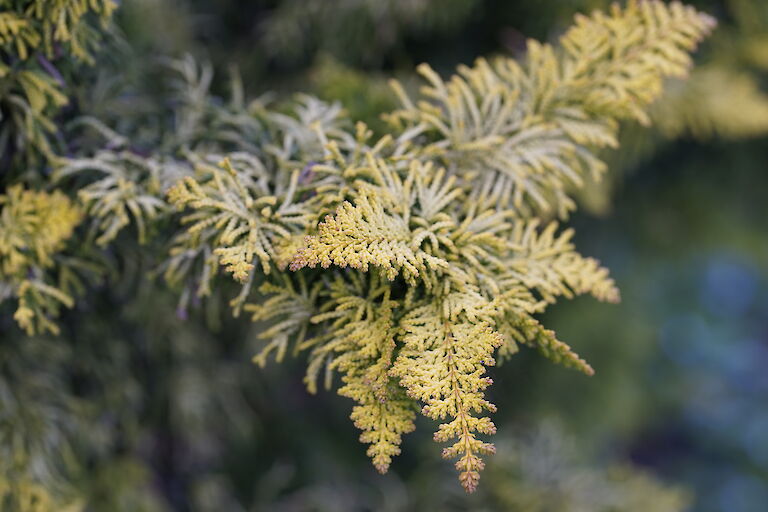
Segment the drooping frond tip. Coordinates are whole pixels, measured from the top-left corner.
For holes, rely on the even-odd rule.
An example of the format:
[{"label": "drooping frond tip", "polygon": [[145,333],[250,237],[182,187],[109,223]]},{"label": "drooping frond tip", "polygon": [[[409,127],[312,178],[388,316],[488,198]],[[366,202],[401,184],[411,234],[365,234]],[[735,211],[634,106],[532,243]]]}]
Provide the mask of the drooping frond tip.
[{"label": "drooping frond tip", "polygon": [[484,322],[472,322],[465,318],[453,322],[443,316],[443,307],[432,302],[414,310],[402,320],[404,346],[391,370],[392,375],[398,377],[409,396],[424,403],[421,413],[435,420],[450,420],[441,424],[434,436],[436,442],[456,441],[442,451],[445,458],[458,458],[456,465],[461,483],[467,492],[473,492],[477,487],[480,472],[484,466],[481,455],[494,453],[494,446],[477,438],[476,434],[493,435],[497,429],[488,417],[478,415],[486,411],[495,413],[496,407],[484,398],[484,391],[493,381],[484,375],[485,367],[494,365],[493,353],[502,343],[500,335]]}]

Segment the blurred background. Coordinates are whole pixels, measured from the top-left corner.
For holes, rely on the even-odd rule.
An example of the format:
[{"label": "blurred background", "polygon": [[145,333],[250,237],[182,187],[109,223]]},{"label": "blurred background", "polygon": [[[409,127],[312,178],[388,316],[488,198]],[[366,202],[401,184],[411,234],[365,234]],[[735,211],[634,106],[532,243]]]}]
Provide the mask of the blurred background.
[{"label": "blurred background", "polygon": [[[624,296],[619,306],[582,298],[553,306],[543,321],[594,366],[597,375],[587,378],[525,351],[492,370],[498,454],[490,459],[478,492],[467,497],[457,484],[450,463],[441,460],[428,422],[422,418],[387,475],[375,473],[348,417],[352,403],[330,391],[310,397],[302,383],[305,361],[298,359],[260,369],[249,361],[259,345],[256,326],[231,318],[225,302],[210,301],[182,322],[177,316],[175,295],[131,278],[146,269],[125,268],[124,277],[82,311],[63,317],[63,335],[8,342],[19,334],[3,319],[0,344],[0,440],[44,476],[53,499],[63,504],[85,499],[97,511],[329,511],[350,510],[671,511],[678,510],[748,512],[768,510],[768,72],[768,2],[761,0],[690,0],[693,5],[715,16],[721,25],[696,56],[699,65],[687,82],[673,83],[652,110],[653,128],[625,126],[620,151],[605,156],[611,168],[607,179],[580,192],[580,209],[572,217],[578,249],[609,267]],[[198,82],[214,102],[229,97],[233,78],[248,98],[310,93],[343,104],[351,117],[382,130],[380,115],[396,106],[385,79],[394,76],[411,86],[416,64],[427,62],[444,75],[480,56],[520,53],[527,37],[554,41],[576,14],[609,5],[600,0],[123,0],[116,15],[117,26],[93,68],[85,69],[72,81],[77,108],[119,129],[164,103],[166,58],[191,57],[214,78]],[[142,130],[131,128],[138,142],[156,135],[144,122]],[[14,475],[0,479],[0,496]]]}]

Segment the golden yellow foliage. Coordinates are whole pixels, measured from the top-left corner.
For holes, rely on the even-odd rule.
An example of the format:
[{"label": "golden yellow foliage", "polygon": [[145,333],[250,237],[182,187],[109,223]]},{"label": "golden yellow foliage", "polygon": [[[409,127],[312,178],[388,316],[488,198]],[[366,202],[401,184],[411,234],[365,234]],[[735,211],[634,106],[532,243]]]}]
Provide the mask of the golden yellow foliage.
[{"label": "golden yellow foliage", "polygon": [[[660,94],[665,77],[686,75],[691,63],[689,53],[714,25],[713,19],[681,4],[650,0],[580,17],[556,47],[529,41],[527,56],[519,62],[509,58],[481,59],[445,81],[425,64],[418,69],[428,82],[415,102],[394,82],[403,107],[387,117],[391,133],[375,141],[366,126],[358,123],[353,134],[334,127],[332,109],[302,125],[308,110],[273,117],[280,128],[271,136],[284,144],[270,146],[256,164],[244,162],[202,168],[170,189],[169,200],[179,208],[193,210],[181,220],[189,226],[176,251],[196,251],[203,247],[240,282],[266,281],[259,289],[269,297],[246,307],[255,321],[267,323],[261,336],[269,341],[255,360],[262,365],[273,351],[279,361],[288,352],[310,351],[306,385],[314,393],[321,373],[328,387],[335,371],[342,375],[339,393],[355,400],[352,416],[377,470],[385,471],[399,450],[402,435],[412,430],[414,409],[440,423],[434,440],[451,443],[442,454],[455,459],[461,483],[468,492],[476,490],[486,454],[494,453],[493,445],[479,438],[496,432],[488,414],[496,410],[483,393],[493,381],[485,374],[497,356],[510,356],[520,344],[532,347],[553,361],[591,375],[595,370],[533,317],[559,298],[589,293],[601,301],[617,302],[620,296],[606,269],[573,250],[571,229],[559,232],[552,214],[564,217],[575,206],[570,194],[587,179],[598,179],[605,168],[596,151],[616,146],[619,120],[647,121],[647,107]],[[280,271],[290,259],[290,273],[270,273],[274,262]],[[245,291],[232,302],[237,312],[249,292]]]},{"label": "golden yellow foliage", "polygon": [[55,333],[59,331],[52,319],[58,312],[60,306],[70,307],[74,304],[71,295],[57,286],[45,283],[47,271],[56,265],[55,259],[72,235],[75,228],[82,220],[83,212],[58,190],[51,193],[23,189],[22,185],[13,185],[0,198],[0,282],[18,298],[18,307],[14,316],[20,326],[30,334],[47,330]]}]

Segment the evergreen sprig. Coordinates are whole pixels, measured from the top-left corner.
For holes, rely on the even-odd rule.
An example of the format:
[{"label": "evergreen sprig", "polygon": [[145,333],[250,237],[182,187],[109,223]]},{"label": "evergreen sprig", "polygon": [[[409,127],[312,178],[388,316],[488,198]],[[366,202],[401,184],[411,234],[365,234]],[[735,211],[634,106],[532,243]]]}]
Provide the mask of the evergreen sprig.
[{"label": "evergreen sprig", "polygon": [[66,71],[56,66],[59,60],[67,67],[82,63],[93,64],[92,55],[118,4],[113,0],[0,0],[0,162],[7,166],[13,160],[35,165],[41,156],[44,160],[52,159],[61,147],[61,135],[54,119],[57,112],[68,103]]},{"label": "evergreen sprig", "polygon": [[[264,327],[265,350],[254,359],[262,365],[269,354],[309,352],[306,386],[314,393],[320,374],[328,387],[335,373],[341,374],[340,394],[355,400],[352,416],[377,470],[386,471],[405,434],[414,429],[415,410],[440,423],[433,439],[448,444],[442,455],[455,459],[461,485],[473,493],[492,445],[480,437],[496,433],[488,414],[497,410],[484,393],[493,382],[486,372],[500,358],[513,354],[518,343],[533,347],[550,359],[591,375],[592,368],[534,318],[559,297],[588,293],[601,300],[618,301],[616,286],[596,260],[575,253],[570,230],[559,231],[551,217],[565,218],[574,207],[573,190],[605,170],[596,150],[616,145],[619,120],[647,121],[648,105],[661,93],[664,77],[685,75],[691,63],[689,53],[714,25],[713,19],[681,4],[647,0],[578,18],[556,46],[529,41],[525,59],[478,60],[446,81],[425,64],[418,69],[428,82],[416,101],[397,83],[392,84],[403,106],[387,117],[389,134],[376,139],[362,122],[352,127],[339,107],[302,95],[289,108],[271,109],[252,103],[239,117],[206,98],[210,72],[186,60],[176,63],[182,100],[173,113],[177,138],[148,160],[104,152],[63,162],[58,177],[86,183],[78,198],[99,243],[107,245],[131,222],[142,240],[152,224],[174,227],[164,272],[170,284],[180,287],[184,312],[190,293],[204,298],[224,288],[217,276],[223,268],[242,286],[231,304],[236,314],[244,308]],[[43,309],[48,328],[55,309]],[[248,127],[248,139],[232,127]],[[13,228],[0,225],[0,237]]]},{"label": "evergreen sprig", "polygon": [[[562,37],[558,48],[529,41],[527,57],[521,64],[511,59],[481,60],[446,82],[425,65],[418,68],[429,83],[416,103],[395,83],[404,108],[389,116],[393,134],[371,145],[364,139],[346,151],[334,142],[327,144],[323,164],[326,174],[339,178],[336,211],[309,229],[289,268],[302,274],[305,267],[371,273],[371,280],[336,277],[331,292],[319,291],[316,306],[324,312],[310,320],[319,336],[298,346],[313,347],[310,365],[310,386],[322,366],[344,373],[341,392],[361,403],[353,414],[367,441],[383,438],[374,425],[387,425],[387,444],[369,449],[377,468],[385,470],[402,434],[411,429],[400,398],[379,398],[390,406],[365,413],[366,423],[359,422],[362,409],[380,389],[390,389],[393,376],[411,399],[423,403],[422,414],[445,421],[434,436],[438,442],[457,441],[443,452],[446,457],[457,457],[461,483],[468,492],[475,490],[483,464],[481,457],[494,449],[475,435],[495,433],[493,423],[479,412],[496,410],[483,394],[492,381],[484,375],[497,349],[516,340],[534,347],[553,360],[592,374],[592,368],[531,317],[559,297],[589,292],[601,300],[619,300],[615,286],[595,260],[577,255],[569,241],[572,231],[557,234],[554,222],[542,230],[538,221],[553,212],[564,217],[574,205],[568,191],[582,183],[584,173],[598,176],[604,169],[593,150],[615,144],[620,119],[647,121],[645,109],[660,94],[663,77],[684,75],[691,63],[687,53],[713,27],[712,19],[678,3],[630,2],[627,7],[576,19],[576,25]],[[366,375],[366,385],[360,384],[358,375]],[[360,351],[370,355],[359,360]]]}]

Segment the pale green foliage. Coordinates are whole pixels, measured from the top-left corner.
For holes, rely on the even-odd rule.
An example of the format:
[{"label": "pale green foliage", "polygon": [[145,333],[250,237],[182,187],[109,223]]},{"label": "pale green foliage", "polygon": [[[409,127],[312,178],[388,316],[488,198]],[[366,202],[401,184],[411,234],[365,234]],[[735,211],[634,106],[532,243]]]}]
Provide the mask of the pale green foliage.
[{"label": "pale green foliage", "polygon": [[286,190],[277,190],[275,194],[270,194],[266,171],[258,159],[245,155],[240,155],[249,165],[250,173],[238,173],[227,158],[218,167],[201,163],[197,167],[197,178],[187,177],[168,191],[168,200],[179,209],[190,207],[196,211],[182,218],[182,223],[190,225],[171,254],[183,252],[188,245],[199,246],[207,243],[209,250],[235,279],[244,284],[243,292],[237,302],[238,306],[250,290],[255,258],[259,261],[265,274],[271,271],[270,260],[282,261],[276,240],[290,238],[292,227],[305,227],[312,216],[311,212],[292,202],[297,191],[299,172],[293,171]]},{"label": "pale green foliage", "polygon": [[512,254],[504,260],[503,280],[508,284],[517,281],[530,290],[535,290],[546,302],[555,302],[557,295],[571,298],[575,295],[589,293],[599,300],[614,302],[619,301],[619,294],[605,268],[600,267],[598,262],[592,258],[585,258],[576,252],[570,240],[574,233],[570,228],[557,235],[557,223],[552,222],[539,232],[537,219],[532,221],[517,221],[511,234]]},{"label": "pale green foliage", "polygon": [[252,360],[261,366],[265,366],[271,352],[275,351],[275,359],[278,363],[283,360],[289,345],[292,341],[295,347],[293,353],[298,352],[298,348],[306,339],[310,320],[314,312],[314,308],[322,283],[317,283],[310,291],[304,279],[298,278],[296,284],[290,280],[286,276],[282,276],[279,285],[266,282],[259,288],[259,292],[265,295],[270,295],[268,299],[256,304],[245,304],[244,310],[252,314],[251,321],[256,322],[272,320],[272,325],[258,334],[260,339],[271,340]]},{"label": "pale green foliage", "polygon": [[[344,202],[320,224],[297,251],[291,267],[295,271],[307,266],[350,267],[366,273],[334,278],[329,290],[308,289],[303,282],[282,292],[276,283],[263,286],[262,291],[275,294],[260,306],[247,306],[257,320],[274,319],[274,326],[263,333],[273,339],[257,359],[262,364],[267,353],[276,349],[278,359],[287,351],[288,335],[295,337],[294,351],[312,348],[306,384],[314,392],[319,372],[341,371],[345,385],[338,392],[359,402],[352,419],[364,432],[361,440],[373,443],[369,451],[377,468],[385,471],[392,455],[397,454],[401,435],[412,429],[412,403],[398,396],[403,392],[391,380],[394,376],[412,399],[424,402],[423,414],[444,421],[434,439],[443,442],[458,439],[444,451],[445,457],[459,457],[460,479],[467,490],[475,490],[483,464],[480,455],[492,452],[492,446],[475,436],[495,431],[490,419],[474,414],[496,410],[482,395],[491,380],[483,376],[486,366],[493,365],[493,352],[505,342],[500,331],[515,329],[506,325],[541,309],[556,296],[590,292],[602,299],[617,299],[612,282],[594,260],[579,257],[568,242],[569,233],[554,237],[555,224],[537,234],[537,221],[505,222],[515,213],[484,210],[478,214],[479,203],[467,208],[457,199],[465,194],[456,178],[428,164],[402,158],[411,142],[385,139],[372,148],[366,148],[358,166],[342,160],[352,202]],[[198,182],[188,177],[169,193],[174,202],[198,204],[197,212],[207,212],[194,222],[210,219],[221,226],[214,233],[227,233],[226,223],[207,213],[219,194],[241,190],[231,166],[231,181],[221,180],[214,191],[206,193]],[[522,341],[538,347],[555,360],[578,361],[567,346],[553,339],[547,344],[531,337]],[[392,293],[403,285],[410,287],[402,299],[392,299]],[[317,335],[306,340],[308,324],[315,324]],[[251,280],[255,273],[249,266],[242,271]],[[320,313],[309,318],[311,307],[319,308]],[[283,234],[292,248],[293,235]],[[386,159],[373,154],[395,153]],[[278,262],[278,255],[264,252]],[[255,205],[247,211],[260,212]]]},{"label": "pale green foliage", "polygon": [[59,181],[74,177],[83,178],[89,184],[78,187],[78,197],[88,215],[92,220],[92,230],[96,235],[96,245],[104,246],[114,239],[123,228],[130,224],[132,219],[136,226],[139,243],[144,243],[147,238],[147,225],[168,206],[158,196],[162,193],[161,182],[163,163],[154,159],[146,159],[128,152],[103,151],[92,158],[72,159],[62,159],[54,175],[54,180]]},{"label": "pale green foliage", "polygon": [[604,115],[609,119],[634,119],[646,124],[650,120],[644,109],[661,94],[663,78],[686,76],[691,63],[688,52],[695,48],[701,37],[709,32],[714,25],[713,19],[677,2],[666,4],[660,1],[630,2],[624,10],[615,3],[607,16],[599,12],[592,16],[577,16],[575,25],[560,40],[567,53],[563,63],[563,78],[566,84],[568,101],[582,99],[571,94],[584,93],[585,111]]},{"label": "pale green foliage", "polygon": [[579,16],[574,27],[561,37],[559,49],[529,40],[527,56],[521,63],[505,58],[488,61],[480,58],[473,68],[461,67],[458,74],[445,83],[427,64],[418,68],[430,84],[422,89],[423,100],[415,104],[396,83],[404,108],[393,116],[395,121],[410,121],[437,138],[427,149],[444,156],[479,183],[493,187],[500,206],[514,208],[529,215],[552,212],[564,217],[575,205],[567,194],[570,188],[582,185],[585,177],[598,178],[606,167],[594,154],[594,149],[615,146],[619,120],[630,119],[647,122],[648,117],[644,110],[661,92],[664,77],[684,75],[690,65],[689,51],[714,26],[712,19],[676,2],[666,5],[658,1],[632,2],[625,8],[614,7],[609,16],[598,12],[591,17]]},{"label": "pale green foliage", "polygon": [[[205,297],[211,295],[220,259],[243,285],[241,292],[233,302],[238,313],[252,287],[255,274],[250,271],[254,255],[266,273],[272,268],[271,260],[281,269],[289,263],[309,225],[318,218],[317,208],[339,195],[338,178],[334,176],[335,169],[320,170],[320,166],[306,163],[321,160],[327,153],[323,146],[332,141],[346,147],[354,145],[354,137],[341,128],[345,121],[339,104],[327,104],[308,96],[298,96],[286,112],[270,112],[257,100],[245,106],[235,79],[232,102],[224,109],[208,94],[207,87],[211,80],[210,69],[187,58],[172,65],[180,74],[175,84],[183,101],[175,115],[178,139],[173,143],[182,145],[183,160],[164,163],[161,174],[163,183],[185,175],[189,178],[173,186],[168,198],[175,206],[194,205],[206,211],[184,218],[188,228],[174,237],[171,255],[165,266],[165,277],[171,284],[184,286],[179,309],[185,310],[190,296]],[[215,226],[217,222],[227,227],[227,237]],[[221,167],[222,160],[231,162],[227,168]],[[251,232],[251,225],[259,229],[259,235]]]}]

